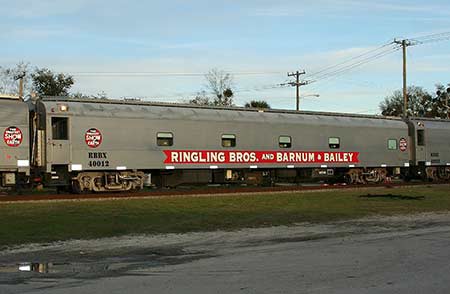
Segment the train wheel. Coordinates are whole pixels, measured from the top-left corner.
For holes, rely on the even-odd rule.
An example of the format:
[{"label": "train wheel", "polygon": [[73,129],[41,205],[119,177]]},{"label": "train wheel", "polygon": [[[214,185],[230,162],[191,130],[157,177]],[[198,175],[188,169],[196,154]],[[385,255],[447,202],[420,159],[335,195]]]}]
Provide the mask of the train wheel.
[{"label": "train wheel", "polygon": [[427,167],[425,171],[426,177],[430,182],[439,180],[438,171],[436,167]]},{"label": "train wheel", "polygon": [[102,192],[106,191],[103,176],[99,175],[91,178],[91,186],[93,191],[96,192]]},{"label": "train wheel", "polygon": [[384,168],[377,168],[373,169],[369,169],[367,173],[366,171],[365,179],[368,181],[366,182],[377,183],[382,183],[387,181],[387,170]]},{"label": "train wheel", "polygon": [[72,181],[71,190],[71,192],[76,194],[80,194],[84,193],[84,189],[82,189],[80,184],[77,180],[73,180],[75,181]]},{"label": "train wheel", "polygon": [[441,180],[448,181],[450,178],[450,168],[446,167],[439,167],[438,170],[438,175]]},{"label": "train wheel", "polygon": [[346,177],[346,179],[348,184],[364,184],[365,182],[362,175],[363,174],[361,169],[351,169],[347,172]]}]

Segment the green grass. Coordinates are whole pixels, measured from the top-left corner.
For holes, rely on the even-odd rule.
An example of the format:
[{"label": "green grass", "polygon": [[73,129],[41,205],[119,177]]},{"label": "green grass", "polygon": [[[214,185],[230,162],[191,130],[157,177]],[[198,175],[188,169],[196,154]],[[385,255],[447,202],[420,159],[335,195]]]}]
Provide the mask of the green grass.
[{"label": "green grass", "polygon": [[[247,227],[258,227],[278,225],[288,225],[300,222],[324,222],[356,218],[373,215],[388,215],[450,210],[450,186],[434,186],[429,187],[397,188],[393,189],[379,188],[356,190],[244,196],[226,196],[214,197],[141,199],[90,201],[71,201],[32,203],[0,204],[0,247],[35,242],[47,242],[71,239],[86,239],[136,234],[178,233],[198,231],[231,230]],[[386,197],[369,198],[360,196],[369,194],[392,194],[406,196],[424,196],[424,199],[402,199]]]}]

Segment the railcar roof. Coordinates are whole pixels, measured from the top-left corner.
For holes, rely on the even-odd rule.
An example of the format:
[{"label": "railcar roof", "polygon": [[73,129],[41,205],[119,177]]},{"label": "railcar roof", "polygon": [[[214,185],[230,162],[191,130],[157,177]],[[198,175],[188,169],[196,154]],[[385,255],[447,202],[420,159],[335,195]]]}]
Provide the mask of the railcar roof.
[{"label": "railcar roof", "polygon": [[450,119],[433,118],[425,117],[410,117],[409,120],[412,121],[425,121],[442,122],[450,122]]},{"label": "railcar roof", "polygon": [[0,94],[0,100],[4,100],[2,99],[9,100],[18,100],[19,102],[19,96],[10,95],[6,94]]},{"label": "railcar roof", "polygon": [[42,101],[55,102],[71,102],[88,103],[101,104],[120,105],[143,106],[154,106],[165,107],[199,109],[225,110],[230,111],[266,112],[268,113],[291,114],[316,115],[325,116],[358,118],[379,119],[401,121],[403,118],[395,117],[389,117],[378,115],[369,115],[345,113],[326,112],[306,111],[300,111],[280,109],[267,109],[249,108],[233,106],[233,107],[210,106],[176,103],[152,102],[130,99],[123,100],[111,99],[83,98],[55,97],[50,97],[46,96],[41,98]]}]

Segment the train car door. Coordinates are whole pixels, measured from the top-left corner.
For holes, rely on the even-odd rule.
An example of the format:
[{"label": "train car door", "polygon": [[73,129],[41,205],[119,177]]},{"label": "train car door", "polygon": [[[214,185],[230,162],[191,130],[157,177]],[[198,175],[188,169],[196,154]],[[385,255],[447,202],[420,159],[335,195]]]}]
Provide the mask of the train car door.
[{"label": "train car door", "polygon": [[70,122],[68,117],[50,117],[50,123],[51,127],[49,136],[48,137],[49,152],[48,156],[49,162],[53,165],[65,165],[69,164],[71,151],[70,148],[70,144],[69,135],[70,137],[69,128],[69,124]]},{"label": "train car door", "polygon": [[423,123],[419,122],[416,123],[415,132],[415,143],[416,148],[415,153],[415,160],[418,165],[425,165],[427,160],[426,155],[426,134],[425,129]]}]

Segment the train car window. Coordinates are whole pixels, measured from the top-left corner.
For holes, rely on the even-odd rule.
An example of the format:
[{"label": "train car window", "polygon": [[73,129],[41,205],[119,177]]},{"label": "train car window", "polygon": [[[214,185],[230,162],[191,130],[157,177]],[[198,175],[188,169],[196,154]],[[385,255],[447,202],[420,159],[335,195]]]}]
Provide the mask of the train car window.
[{"label": "train car window", "polygon": [[291,148],[292,142],[291,144],[292,140],[290,136],[280,136],[279,139],[279,147],[282,148]]},{"label": "train car window", "polygon": [[388,139],[388,149],[391,150],[397,150],[397,140],[395,139]]},{"label": "train car window", "polygon": [[340,138],[334,137],[330,137],[328,141],[329,141],[329,148],[334,149],[339,149],[340,147]]},{"label": "train car window", "polygon": [[417,145],[419,146],[423,146],[425,145],[425,141],[424,130],[417,130]]},{"label": "train car window", "polygon": [[68,140],[68,118],[58,117],[53,117],[51,118],[52,132],[52,138],[55,140]]},{"label": "train car window", "polygon": [[235,147],[236,145],[236,137],[235,135],[225,134],[226,135],[222,135],[222,146],[225,147]]},{"label": "train car window", "polygon": [[157,145],[160,146],[172,146],[173,144],[173,134],[168,132],[161,132],[157,133]]}]

